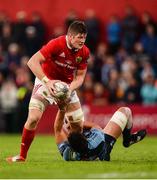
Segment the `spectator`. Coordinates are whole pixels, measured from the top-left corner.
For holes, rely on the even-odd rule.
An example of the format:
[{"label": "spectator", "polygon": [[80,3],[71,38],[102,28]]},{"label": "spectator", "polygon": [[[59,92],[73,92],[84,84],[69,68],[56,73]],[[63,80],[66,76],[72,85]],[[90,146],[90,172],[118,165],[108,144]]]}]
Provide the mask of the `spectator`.
[{"label": "spectator", "polygon": [[4,24],[8,23],[9,21],[9,20],[5,12],[4,11],[0,11],[0,38],[2,35],[2,31]]},{"label": "spectator", "polygon": [[86,43],[87,45],[90,49],[92,53],[95,52],[96,48],[100,38],[100,26],[98,18],[97,18],[95,13],[93,9],[89,9],[86,11],[85,18],[85,23],[87,26],[88,33]]},{"label": "spectator", "polygon": [[26,68],[19,67],[16,69],[15,76],[16,74],[15,81],[17,86],[19,87],[24,86],[29,82],[31,81],[31,76],[30,72],[25,69]]},{"label": "spectator", "polygon": [[136,77],[135,79],[132,74],[129,75],[131,75],[129,79],[128,80],[128,86],[125,92],[124,97],[124,102],[130,104],[137,103],[141,103],[140,88],[140,86],[137,80],[136,81]]},{"label": "spectator", "polygon": [[134,53],[132,55],[133,59],[135,59],[135,60],[138,64],[141,68],[143,62],[148,61],[150,62],[151,59],[149,55],[144,52],[144,50],[143,46],[141,42],[136,42],[134,46]]},{"label": "spectator", "polygon": [[123,63],[128,56],[128,54],[124,48],[122,47],[120,47],[120,48],[116,54],[115,53],[115,57],[116,65],[119,71],[120,71],[122,63]]},{"label": "spectator", "polygon": [[142,35],[141,40],[142,45],[143,45],[145,52],[152,58],[152,62],[155,63],[156,58],[157,54],[157,35],[155,35],[155,30],[153,26],[151,25],[147,25],[146,29],[146,33]]},{"label": "spectator", "polygon": [[115,60],[113,56],[107,56],[103,63],[103,65],[101,71],[101,79],[103,84],[106,85],[108,83],[109,75],[111,69],[115,69],[116,67]]},{"label": "spectator", "polygon": [[27,15],[25,11],[19,11],[18,13],[17,11],[16,18],[16,22],[14,24],[14,28],[13,33],[14,31],[14,36],[15,40],[18,44],[23,45],[26,38],[25,37],[26,33],[25,35],[26,28],[28,25],[27,20],[26,22],[26,17]]},{"label": "spectator", "polygon": [[8,51],[5,57],[5,60],[8,64],[9,70],[13,71],[14,73],[14,71],[19,64],[20,66],[21,52],[19,46],[17,43],[11,43],[8,48]]},{"label": "spectator", "polygon": [[141,21],[141,34],[147,33],[146,32],[146,28],[148,25],[152,25],[155,29],[156,31],[157,29],[156,30],[157,26],[151,15],[148,11],[144,11],[142,14],[141,19],[142,23]]},{"label": "spectator", "polygon": [[127,6],[125,10],[125,16],[122,21],[123,35],[122,43],[124,47],[127,51],[127,52],[131,53],[133,49],[134,44],[138,36],[138,32],[139,24],[138,18],[135,14],[135,12],[133,8],[134,7],[128,6]]},{"label": "spectator", "polygon": [[98,83],[98,82],[94,84],[94,89],[93,87],[94,91],[94,95],[93,104],[98,106],[102,105],[100,106],[103,106],[108,104],[109,94],[108,90],[104,87],[102,83]]},{"label": "spectator", "polygon": [[154,68],[150,62],[148,61],[143,61],[142,65],[141,78],[144,82],[145,77],[149,76],[147,75],[149,74],[153,74],[151,75],[155,77],[156,75],[155,69]]},{"label": "spectator", "polygon": [[99,82],[101,82],[101,69],[104,61],[105,61],[107,53],[107,48],[106,44],[103,43],[99,43],[95,53],[95,56],[93,64],[93,69],[92,69],[94,81]]},{"label": "spectator", "polygon": [[109,51],[111,54],[115,54],[120,46],[121,40],[121,28],[120,24],[118,20],[118,16],[114,15],[113,14],[110,18],[109,24],[108,22],[106,29],[107,33],[107,39],[109,46]]},{"label": "spectator", "polygon": [[45,41],[45,33],[46,31],[45,26],[42,20],[40,13],[36,12],[33,12],[31,17],[31,21],[30,26],[35,28],[36,30],[36,37],[38,40],[40,48],[41,47]]},{"label": "spectator", "polygon": [[2,112],[5,123],[5,130],[8,134],[9,133],[15,132],[16,118],[17,102],[17,96],[16,98],[17,93],[17,89],[13,81],[8,79],[2,84],[2,86],[0,92],[0,97],[1,111]]},{"label": "spectator", "polygon": [[152,105],[157,104],[157,88],[155,86],[155,79],[152,73],[150,72],[151,73],[147,73],[144,78],[144,84],[143,84],[141,89],[141,93],[143,104],[148,105]]},{"label": "spectator", "polygon": [[10,45],[13,41],[14,43],[14,40],[12,32],[12,28],[11,24],[7,23],[5,23],[2,28],[2,35],[0,37],[0,41],[2,45],[3,51],[6,52],[7,52],[9,44]]},{"label": "spectator", "polygon": [[90,55],[90,56],[88,60],[88,70],[87,70],[90,75],[91,73],[92,78],[94,76],[93,71],[94,66],[95,56],[91,54]]},{"label": "spectator", "polygon": [[[122,64],[121,69],[121,70],[125,77],[125,73],[127,78],[128,73],[132,74],[137,80],[140,80],[140,73],[138,67],[139,69],[137,62],[136,64],[135,58],[134,60],[132,56],[128,56]],[[130,76],[129,77],[130,79]]]},{"label": "spectator", "polygon": [[7,71],[8,65],[7,61],[5,61],[4,56],[5,56],[5,52],[3,51],[2,44],[0,44],[0,72],[3,71]]},{"label": "spectator", "polygon": [[85,104],[92,104],[94,99],[94,95],[93,88],[94,85],[91,74],[87,73],[87,75],[86,75],[82,90],[82,103]]},{"label": "spectator", "polygon": [[122,90],[120,89],[119,82],[120,78],[120,74],[117,69],[114,69],[114,68],[110,70],[109,75],[109,80],[107,85],[109,92],[109,102],[112,103],[117,103],[121,100],[121,96],[123,96],[122,92],[121,94]]},{"label": "spectator", "polygon": [[25,51],[26,49],[26,53],[30,58],[36,51],[37,53],[37,51],[41,46],[41,41],[39,37],[38,39],[37,32],[37,31],[35,27],[33,26],[28,26],[26,29],[26,33],[25,31],[26,35],[25,38],[26,38],[24,43]]}]

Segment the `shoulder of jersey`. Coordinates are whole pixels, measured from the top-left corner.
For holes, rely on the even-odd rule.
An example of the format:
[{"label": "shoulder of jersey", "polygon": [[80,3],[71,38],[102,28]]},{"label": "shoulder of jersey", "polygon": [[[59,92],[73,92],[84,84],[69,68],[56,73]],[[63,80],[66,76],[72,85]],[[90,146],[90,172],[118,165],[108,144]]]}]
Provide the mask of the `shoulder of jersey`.
[{"label": "shoulder of jersey", "polygon": [[63,46],[65,46],[66,41],[65,36],[64,34],[63,36],[59,36],[57,39],[59,44]]},{"label": "shoulder of jersey", "polygon": [[65,36],[59,36],[59,37],[52,39],[51,42],[57,46],[58,50],[63,49],[65,46]]},{"label": "shoulder of jersey", "polygon": [[60,36],[58,37],[50,40],[53,42],[53,41],[59,43],[63,43],[65,40],[65,36]]},{"label": "shoulder of jersey", "polygon": [[87,53],[88,55],[90,52],[89,48],[85,45],[83,47],[83,52]]},{"label": "shoulder of jersey", "polygon": [[61,42],[65,42],[66,41],[65,36],[66,35],[61,35],[63,36],[60,36],[56,39]]}]

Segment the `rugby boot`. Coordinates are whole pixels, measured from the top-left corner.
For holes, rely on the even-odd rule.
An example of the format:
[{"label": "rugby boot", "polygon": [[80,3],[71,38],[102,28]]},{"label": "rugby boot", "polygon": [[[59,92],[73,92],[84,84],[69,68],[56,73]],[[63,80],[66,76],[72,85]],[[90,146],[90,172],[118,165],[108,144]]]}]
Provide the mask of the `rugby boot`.
[{"label": "rugby boot", "polygon": [[23,156],[17,155],[15,156],[6,158],[6,161],[10,163],[17,162],[24,162],[25,160],[25,158],[21,157]]},{"label": "rugby boot", "polygon": [[130,137],[126,138],[123,139],[123,145],[124,147],[128,147],[133,144],[137,143],[143,139],[145,138],[143,137],[145,137],[147,133],[145,129],[141,130],[139,130],[139,131],[130,135]]}]

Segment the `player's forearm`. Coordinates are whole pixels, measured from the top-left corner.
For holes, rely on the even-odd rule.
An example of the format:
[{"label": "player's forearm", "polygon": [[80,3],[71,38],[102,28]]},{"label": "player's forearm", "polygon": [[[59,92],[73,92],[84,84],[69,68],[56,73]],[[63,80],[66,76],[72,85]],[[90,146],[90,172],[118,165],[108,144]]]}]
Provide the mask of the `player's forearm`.
[{"label": "player's forearm", "polygon": [[67,141],[67,137],[63,131],[61,133],[57,134],[55,134],[55,138],[56,144],[59,144],[65,141]]},{"label": "player's forearm", "polygon": [[74,80],[73,80],[71,84],[70,85],[70,90],[73,91],[79,88],[83,83],[84,79],[82,78],[78,78]]},{"label": "player's forearm", "polygon": [[64,115],[65,117],[65,112],[60,110],[57,112],[57,114],[54,125],[54,130],[55,134],[60,133],[61,133],[63,125]]},{"label": "player's forearm", "polygon": [[65,134],[62,129],[63,125],[64,115],[65,117],[65,111],[59,110],[57,113],[57,115],[55,121],[54,126],[55,140],[57,144],[59,144],[67,139]]},{"label": "player's forearm", "polygon": [[83,70],[78,70],[76,73],[76,75],[74,79],[70,85],[70,89],[71,91],[75,90],[80,87],[83,83],[86,73],[87,69]]},{"label": "player's forearm", "polygon": [[33,55],[30,59],[27,64],[30,69],[33,73],[38,79],[42,80],[42,79],[45,75],[42,69],[41,64],[44,60],[44,59],[40,53],[41,52],[37,52],[37,53]]}]

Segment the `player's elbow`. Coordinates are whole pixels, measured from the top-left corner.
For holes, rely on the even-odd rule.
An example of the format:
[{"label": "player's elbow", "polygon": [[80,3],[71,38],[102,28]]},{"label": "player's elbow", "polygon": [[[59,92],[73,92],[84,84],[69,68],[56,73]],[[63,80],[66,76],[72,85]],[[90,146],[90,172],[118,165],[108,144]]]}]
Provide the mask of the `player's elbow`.
[{"label": "player's elbow", "polygon": [[31,69],[32,69],[35,63],[34,58],[34,54],[29,60],[27,63],[27,66]]},{"label": "player's elbow", "polygon": [[27,65],[30,69],[32,65],[31,59],[27,62]]},{"label": "player's elbow", "polygon": [[31,69],[35,68],[39,65],[44,61],[44,57],[42,56],[40,52],[35,53],[32,57],[31,57],[27,63],[28,67]]}]

